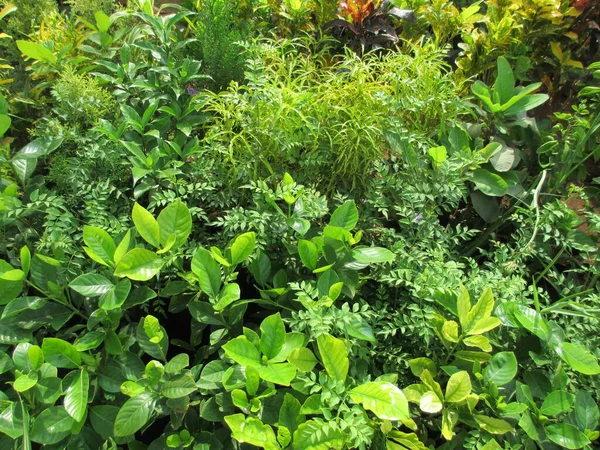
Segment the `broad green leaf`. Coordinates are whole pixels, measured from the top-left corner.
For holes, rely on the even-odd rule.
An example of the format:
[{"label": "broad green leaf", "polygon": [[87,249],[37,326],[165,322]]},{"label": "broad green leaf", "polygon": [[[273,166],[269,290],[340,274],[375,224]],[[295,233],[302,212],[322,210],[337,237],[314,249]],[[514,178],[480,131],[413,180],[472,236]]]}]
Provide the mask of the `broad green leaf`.
[{"label": "broad green leaf", "polygon": [[40,379],[35,387],[36,400],[43,404],[50,405],[54,404],[63,393],[61,388],[62,380],[57,377],[49,377]]},{"label": "broad green leaf", "polygon": [[276,449],[276,438],[275,434],[270,426],[262,423],[259,419],[252,417],[246,417],[242,414],[235,414],[224,417],[225,421],[231,430],[233,438],[242,443],[247,443],[258,447]]},{"label": "broad green leaf", "polygon": [[64,403],[64,407],[68,414],[77,422],[81,422],[85,417],[87,410],[87,406],[90,383],[89,376],[86,370],[82,369],[73,373],[69,384],[64,390],[65,394]]},{"label": "broad green leaf", "polygon": [[216,299],[220,291],[221,283],[221,273],[219,265],[213,258],[210,252],[202,248],[198,248],[193,256],[191,268],[198,279],[200,287],[204,293],[208,295],[212,299]]},{"label": "broad green leaf", "polygon": [[436,393],[432,391],[426,391],[421,397],[419,402],[419,406],[421,410],[428,413],[433,414],[437,413],[441,411],[443,407],[442,401]]},{"label": "broad green leaf", "polygon": [[506,182],[503,178],[484,169],[477,169],[472,172],[471,180],[480,191],[487,195],[502,197],[508,192],[508,186]]},{"label": "broad green leaf", "polygon": [[573,405],[575,401],[575,397],[573,394],[560,390],[556,390],[547,395],[547,396],[544,400],[540,409],[541,413],[547,416],[553,416],[569,410]]},{"label": "broad green leaf", "polygon": [[306,240],[300,240],[298,243],[298,250],[300,258],[304,266],[311,270],[316,270],[317,266],[319,255],[318,249],[314,243],[310,241]]},{"label": "broad green leaf", "polygon": [[574,425],[564,422],[559,424],[546,426],[545,429],[548,439],[560,446],[567,449],[578,449],[590,444],[590,441],[586,435],[577,429]]},{"label": "broad green leaf", "polygon": [[513,427],[507,422],[503,420],[490,417],[484,415],[474,414],[473,417],[479,426],[484,430],[492,434],[504,434],[512,431]]},{"label": "broad green leaf", "polygon": [[93,429],[101,438],[106,440],[114,435],[114,423],[119,410],[119,408],[115,406],[105,405],[95,405],[90,408],[90,413],[89,415],[91,424]]},{"label": "broad green leaf", "polygon": [[600,366],[593,355],[583,348],[568,342],[564,342],[562,345],[562,349],[558,348],[556,350],[560,357],[573,369],[586,375],[595,375],[600,374]]},{"label": "broad green leaf", "polygon": [[143,327],[146,334],[149,339],[151,343],[158,344],[166,337],[161,326],[158,319],[151,315],[149,315],[144,318],[143,323]]},{"label": "broad green leaf", "polygon": [[294,450],[323,450],[340,449],[344,448],[346,440],[345,434],[340,430],[335,422],[326,423],[320,420],[314,419],[306,422],[300,425],[293,435]]},{"label": "broad green leaf", "polygon": [[256,236],[254,232],[248,232],[236,237],[233,242],[230,249],[231,255],[231,264],[235,266],[246,260],[254,250],[256,241]]},{"label": "broad green leaf", "polygon": [[162,386],[161,393],[164,397],[174,399],[183,397],[191,394],[198,389],[194,381],[191,377],[187,375],[183,375],[176,379],[164,382]]},{"label": "broad green leaf", "polygon": [[69,285],[69,287],[85,297],[97,297],[107,293],[114,287],[113,283],[101,275],[95,274],[86,274],[76,277]]},{"label": "broad green leaf", "polygon": [[107,32],[110,26],[110,19],[108,15],[101,11],[98,11],[94,13],[95,20],[96,18],[96,23],[97,27],[100,32]]},{"label": "broad green leaf", "polygon": [[417,377],[420,377],[423,371],[423,370],[427,369],[431,374],[435,375],[437,374],[437,370],[435,362],[429,358],[423,357],[419,357],[408,361],[411,372]]},{"label": "broad green leaf", "polygon": [[81,358],[80,354],[73,345],[61,339],[55,338],[44,338],[42,344],[42,348],[46,361],[58,368],[77,368],[81,363]]},{"label": "broad green leaf", "polygon": [[20,375],[15,381],[13,385],[14,390],[18,392],[24,392],[32,388],[37,384],[38,380],[38,376],[36,372],[30,372],[32,373]]},{"label": "broad green leaf", "polygon": [[43,308],[48,302],[47,298],[37,297],[31,297],[28,296],[24,297],[19,297],[12,300],[5,306],[1,316],[3,320],[11,317],[16,316],[21,313],[30,310],[37,310]]},{"label": "broad green leaf", "polygon": [[531,416],[530,411],[526,410],[521,416],[518,422],[519,427],[524,431],[530,439],[536,441],[540,439],[538,427],[534,423]]},{"label": "broad green leaf", "polygon": [[219,294],[217,303],[213,306],[215,311],[219,312],[223,310],[228,306],[234,302],[240,299],[241,295],[240,286],[236,283],[227,283]]},{"label": "broad green leaf", "polygon": [[512,69],[505,57],[499,57],[497,61],[498,72],[493,91],[493,95],[498,98],[500,104],[506,104],[513,96],[515,86],[515,82]]},{"label": "broad green leaf", "polygon": [[160,243],[165,247],[172,233],[176,235],[176,239],[172,248],[177,249],[186,242],[191,231],[192,227],[192,218],[188,207],[179,199],[162,210],[157,219],[158,224],[160,228]]},{"label": "broad green leaf", "polygon": [[574,410],[575,417],[578,427],[582,430],[595,430],[598,425],[599,417],[600,415],[598,406],[590,393],[582,390],[578,390],[575,401],[575,412]]},{"label": "broad green leaf", "polygon": [[507,116],[512,115],[516,115],[523,112],[528,111],[537,107],[549,100],[549,96],[545,94],[533,94],[531,95],[527,95],[520,99],[504,111],[503,110],[503,114]]},{"label": "broad green leaf", "polygon": [[447,408],[442,411],[442,436],[447,440],[452,440],[454,427],[458,421],[458,412]]},{"label": "broad green leaf", "polygon": [[2,137],[10,127],[12,122],[12,120],[9,116],[4,114],[0,114],[0,137]]},{"label": "broad green leaf", "polygon": [[479,335],[496,328],[502,324],[501,320],[496,317],[488,317],[478,321],[478,322],[472,325],[468,333],[470,336]]},{"label": "broad green leaf", "polygon": [[130,228],[123,237],[116,248],[114,255],[114,260],[117,264],[121,259],[131,248],[130,248],[133,244],[132,231]]},{"label": "broad green leaf", "polygon": [[517,158],[515,149],[512,148],[504,144],[499,152],[496,153],[489,161],[497,172],[507,172],[511,170]]},{"label": "broad green leaf", "polygon": [[464,339],[463,342],[466,346],[478,348],[485,352],[492,352],[492,347],[488,338],[480,335],[470,336]]},{"label": "broad green leaf", "polygon": [[277,356],[282,349],[285,342],[286,334],[284,324],[279,313],[277,313],[264,319],[260,326],[261,333],[260,346],[261,351],[269,360]]},{"label": "broad green leaf", "polygon": [[93,331],[83,335],[74,342],[74,348],[78,351],[85,351],[92,350],[96,348],[104,341],[105,333],[101,331]]},{"label": "broad green leaf", "polygon": [[317,339],[317,343],[322,362],[328,374],[333,380],[345,382],[348,373],[349,367],[348,353],[345,345],[343,341],[332,336],[328,335],[320,335]]},{"label": "broad green leaf", "polygon": [[31,440],[40,444],[51,445],[59,442],[71,434],[71,429],[74,424],[74,420],[65,410],[62,406],[55,406],[43,410],[36,418],[31,429]]},{"label": "broad green leaf", "polygon": [[84,226],[83,231],[83,240],[89,250],[85,251],[92,259],[101,264],[108,266],[113,260],[116,247],[114,241],[107,232],[100,228],[91,226]]},{"label": "broad green leaf", "polygon": [[292,352],[297,349],[306,345],[307,336],[302,333],[296,332],[292,332],[290,333],[286,333],[285,337],[285,341],[281,350],[278,355],[270,360],[272,362],[281,362],[285,361]]},{"label": "broad green leaf", "polygon": [[395,254],[389,250],[381,247],[360,247],[352,249],[352,257],[359,262],[366,264],[377,263],[390,262],[395,260]]},{"label": "broad green leaf", "polygon": [[356,226],[358,222],[358,211],[354,200],[348,200],[343,204],[336,209],[331,216],[330,220],[329,225],[342,228],[348,231],[352,231]]},{"label": "broad green leaf", "polygon": [[294,365],[298,370],[305,372],[311,372],[318,361],[312,351],[306,348],[298,348],[290,353],[288,357],[288,361]]},{"label": "broad green leaf", "polygon": [[378,418],[386,420],[400,420],[409,418],[408,402],[402,391],[396,386],[390,383],[378,381],[365,383],[349,391],[350,398],[356,403],[360,404],[366,409],[372,411]]},{"label": "broad green leaf", "polygon": [[224,349],[226,356],[243,366],[247,366],[260,367],[261,363],[261,356],[259,350],[244,336],[239,336],[225,344],[222,348]]},{"label": "broad green leaf", "polygon": [[266,381],[285,386],[289,386],[291,382],[296,376],[296,369],[294,365],[289,363],[268,363],[265,365],[261,365],[258,367],[258,371],[260,378]]},{"label": "broad green leaf", "polygon": [[445,401],[451,403],[458,403],[463,401],[471,392],[472,387],[470,377],[467,371],[460,371],[453,374],[450,378],[446,386]]},{"label": "broad green leaf", "polygon": [[158,222],[150,212],[136,202],[134,205],[132,212],[132,218],[138,234],[147,242],[155,248],[160,248],[160,240],[161,234]]},{"label": "broad green leaf", "polygon": [[32,368],[36,370],[40,368],[43,364],[45,360],[42,349],[36,345],[31,345],[27,350],[27,356],[32,365]]},{"label": "broad green leaf", "polygon": [[442,327],[441,333],[444,339],[450,342],[455,343],[459,343],[459,337],[458,324],[454,321],[445,321]]},{"label": "broad green leaf", "polygon": [[26,276],[28,274],[31,263],[31,255],[30,251],[27,246],[23,246],[20,251],[20,255],[21,267]]},{"label": "broad green leaf", "polygon": [[432,147],[428,149],[428,153],[429,155],[432,159],[436,167],[440,167],[447,158],[447,151],[445,147],[443,146],[439,146],[435,147]]},{"label": "broad green leaf", "polygon": [[16,43],[21,53],[30,58],[40,61],[47,62],[53,64],[57,63],[57,58],[50,50],[43,46],[37,43],[29,41],[21,40],[17,40]]},{"label": "broad green leaf", "polygon": [[[165,366],[158,361],[152,360],[146,365],[144,370],[144,374],[150,386],[154,386],[158,384],[161,380],[164,374],[165,370]],[[139,391],[136,395],[140,393]]]},{"label": "broad green leaf", "polygon": [[526,329],[544,341],[546,341],[550,338],[552,331],[550,327],[543,317],[533,309],[520,305],[514,304],[512,308],[512,312],[517,321]]},{"label": "broad green leaf", "polygon": [[164,367],[166,373],[171,374],[176,374],[182,371],[189,366],[189,356],[184,353],[177,355],[170,360]]},{"label": "broad green leaf", "polygon": [[241,409],[245,409],[250,407],[250,403],[247,396],[246,392],[240,389],[233,389],[231,392],[232,401],[235,406]]},{"label": "broad green leaf", "polygon": [[100,298],[98,304],[101,309],[106,310],[111,310],[119,308],[124,304],[128,296],[131,289],[131,283],[128,278],[123,280],[119,281],[116,285],[103,295]]},{"label": "broad green leaf", "polygon": [[494,301],[492,292],[490,288],[486,288],[475,305],[471,309],[467,315],[466,322],[462,324],[464,332],[469,332],[471,328],[476,328],[478,323],[490,317],[494,307]]},{"label": "broad green leaf", "polygon": [[146,424],[150,418],[154,409],[156,402],[155,395],[145,392],[127,400],[120,409],[115,419],[114,428],[114,432],[115,436],[126,436],[134,434]]},{"label": "broad green leaf", "polygon": [[468,314],[471,309],[470,296],[468,291],[464,285],[461,285],[459,294],[457,296],[457,313],[461,326],[464,329],[468,319]]},{"label": "broad green leaf", "polygon": [[483,373],[485,381],[492,382],[497,386],[502,386],[507,384],[514,379],[517,373],[518,364],[514,353],[510,352],[499,352],[492,356]]},{"label": "broad green leaf", "polygon": [[[0,410],[0,433],[4,433],[12,439],[16,439],[23,435],[23,416],[21,407],[17,402],[13,402],[12,405],[9,405],[2,410]],[[10,450],[11,446],[8,447]]]},{"label": "broad green leaf", "polygon": [[300,412],[301,408],[301,404],[293,395],[286,393],[284,397],[284,400],[279,412],[278,426],[284,426],[293,434],[300,424],[305,423],[305,416]]},{"label": "broad green leaf", "polygon": [[115,269],[114,275],[118,277],[126,277],[138,281],[146,281],[150,279],[158,273],[162,267],[163,263],[163,260],[153,252],[140,248],[136,248],[126,253],[118,263]]}]

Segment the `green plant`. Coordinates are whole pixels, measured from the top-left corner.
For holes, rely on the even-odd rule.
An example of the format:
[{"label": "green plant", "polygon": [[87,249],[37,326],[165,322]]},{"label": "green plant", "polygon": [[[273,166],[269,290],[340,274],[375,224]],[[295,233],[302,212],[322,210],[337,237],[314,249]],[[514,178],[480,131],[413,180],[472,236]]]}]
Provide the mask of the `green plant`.
[{"label": "green plant", "polygon": [[239,11],[233,3],[225,0],[204,0],[195,5],[198,16],[192,23],[200,51],[199,58],[202,62],[203,71],[211,77],[203,83],[217,90],[226,88],[231,81],[241,82],[243,80],[245,59],[241,42],[248,37],[248,26],[239,20]]}]

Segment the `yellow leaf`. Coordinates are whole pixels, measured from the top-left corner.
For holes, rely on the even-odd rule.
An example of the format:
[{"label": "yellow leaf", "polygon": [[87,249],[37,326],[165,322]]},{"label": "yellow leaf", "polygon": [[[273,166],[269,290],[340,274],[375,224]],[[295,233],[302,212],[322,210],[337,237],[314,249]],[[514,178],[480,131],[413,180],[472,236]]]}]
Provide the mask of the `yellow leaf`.
[{"label": "yellow leaf", "polygon": [[557,42],[551,42],[550,44],[552,53],[558,60],[562,62],[564,57],[562,50],[560,46]]}]

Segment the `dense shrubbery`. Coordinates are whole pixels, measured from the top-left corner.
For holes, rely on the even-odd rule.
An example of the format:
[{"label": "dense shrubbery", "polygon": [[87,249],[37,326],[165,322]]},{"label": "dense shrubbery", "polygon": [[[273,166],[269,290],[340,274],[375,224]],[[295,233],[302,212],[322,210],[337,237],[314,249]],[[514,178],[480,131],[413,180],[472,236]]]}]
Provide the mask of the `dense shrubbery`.
[{"label": "dense shrubbery", "polygon": [[562,0],[490,1],[484,2],[423,0],[326,2],[322,0],[192,0],[170,5],[143,0],[116,3],[108,0],[0,2],[0,46],[0,174],[0,449],[202,449],[512,449],[595,448],[599,435],[599,320],[598,209],[600,113],[599,5]]}]

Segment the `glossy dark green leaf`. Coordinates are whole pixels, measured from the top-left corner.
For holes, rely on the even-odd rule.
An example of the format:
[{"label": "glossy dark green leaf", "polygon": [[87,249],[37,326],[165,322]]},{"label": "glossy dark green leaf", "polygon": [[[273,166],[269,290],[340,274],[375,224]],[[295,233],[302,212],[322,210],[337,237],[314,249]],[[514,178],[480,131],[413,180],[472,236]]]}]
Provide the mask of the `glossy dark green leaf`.
[{"label": "glossy dark green leaf", "polygon": [[57,368],[77,368],[81,363],[81,358],[80,354],[73,345],[61,339],[55,338],[44,338],[42,344],[42,348],[46,360]]},{"label": "glossy dark green leaf", "polygon": [[98,274],[85,274],[77,277],[69,284],[69,287],[84,296],[91,297],[97,297],[107,293],[109,291],[114,287],[113,283],[111,282],[103,276]]},{"label": "glossy dark green leaf", "polygon": [[77,422],[81,422],[84,418],[87,412],[87,406],[90,383],[89,375],[86,370],[82,369],[69,374],[73,376],[64,379],[69,383],[66,387],[63,386],[65,396],[64,401],[64,407],[67,413]]},{"label": "glossy dark green leaf", "polygon": [[58,443],[70,435],[72,426],[74,425],[74,420],[66,411],[62,406],[55,406],[43,410],[35,419],[31,431],[31,441],[47,445]]},{"label": "glossy dark green leaf", "polygon": [[155,395],[145,392],[127,400],[120,409],[115,419],[114,428],[114,432],[115,436],[126,436],[134,434],[144,426],[149,420],[154,410],[156,400]]},{"label": "glossy dark green leaf", "polygon": [[586,435],[577,429],[574,425],[564,422],[559,424],[546,426],[545,429],[548,439],[560,446],[567,449],[579,449],[590,443],[590,441]]}]

